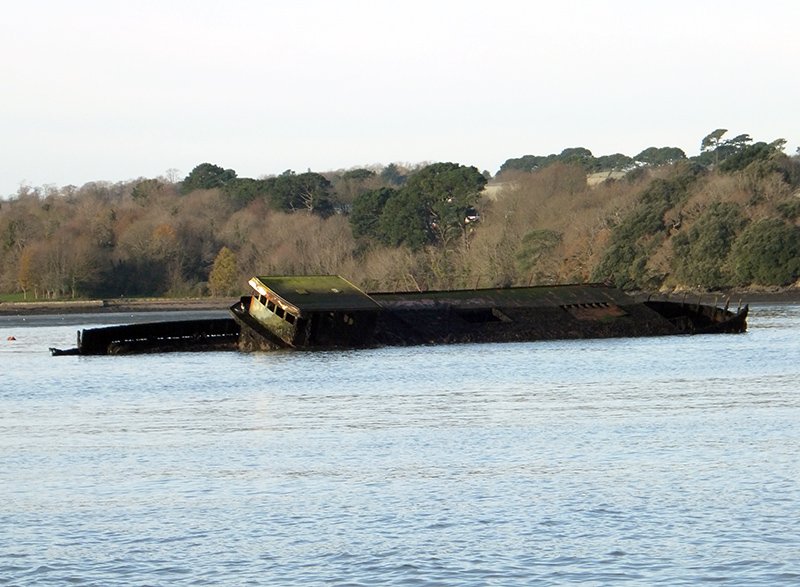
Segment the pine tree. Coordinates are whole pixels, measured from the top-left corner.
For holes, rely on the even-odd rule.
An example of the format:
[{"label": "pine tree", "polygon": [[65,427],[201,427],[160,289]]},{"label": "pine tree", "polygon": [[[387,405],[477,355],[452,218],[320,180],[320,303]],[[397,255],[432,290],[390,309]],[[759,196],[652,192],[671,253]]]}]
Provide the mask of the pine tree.
[{"label": "pine tree", "polygon": [[226,296],[233,295],[240,289],[237,282],[238,278],[238,270],[235,254],[228,247],[223,246],[214,261],[212,269],[209,276],[209,288],[213,296]]}]

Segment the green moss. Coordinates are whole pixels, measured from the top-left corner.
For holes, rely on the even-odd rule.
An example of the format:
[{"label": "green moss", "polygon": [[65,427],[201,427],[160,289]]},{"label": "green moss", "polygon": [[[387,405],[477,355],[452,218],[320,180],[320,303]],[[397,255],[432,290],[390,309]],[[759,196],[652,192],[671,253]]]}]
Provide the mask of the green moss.
[{"label": "green moss", "polygon": [[332,309],[343,310],[372,309],[376,306],[364,292],[343,278],[335,275],[316,275],[312,276],[268,276],[256,277],[257,283],[269,289],[288,303],[295,305],[299,310],[320,311]]}]

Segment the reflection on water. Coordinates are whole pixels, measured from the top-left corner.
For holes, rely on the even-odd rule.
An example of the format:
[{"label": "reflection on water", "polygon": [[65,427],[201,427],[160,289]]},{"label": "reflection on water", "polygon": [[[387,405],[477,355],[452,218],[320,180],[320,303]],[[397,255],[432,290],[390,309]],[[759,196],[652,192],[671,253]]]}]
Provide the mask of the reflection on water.
[{"label": "reflection on water", "polygon": [[[800,579],[800,458],[796,447],[800,445],[800,306],[761,306],[753,308],[747,335],[380,349],[356,352],[175,354],[123,357],[49,357],[47,347],[73,345],[76,326],[48,316],[34,326],[0,320],[0,529],[0,584],[182,585],[437,584],[694,584],[712,581],[744,585],[796,584]],[[78,327],[98,325],[91,316]]]}]

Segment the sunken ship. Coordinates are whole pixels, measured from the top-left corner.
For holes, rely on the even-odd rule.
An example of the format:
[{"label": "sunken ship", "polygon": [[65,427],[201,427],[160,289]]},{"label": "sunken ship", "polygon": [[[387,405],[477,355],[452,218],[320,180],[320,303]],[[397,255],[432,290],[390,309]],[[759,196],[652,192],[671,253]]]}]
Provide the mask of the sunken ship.
[{"label": "sunken ship", "polygon": [[587,284],[415,292],[365,292],[340,276],[321,275],[317,276],[274,276],[254,277],[249,282],[254,291],[230,308],[241,330],[239,345],[244,350],[338,348],[432,344],[529,341],[545,340],[653,336],[708,333],[737,333],[746,331],[747,306],[731,311],[727,307],[667,301],[639,301],[617,288],[597,283]]},{"label": "sunken ship", "polygon": [[366,292],[338,275],[308,275],[304,276],[256,276],[248,281],[253,291],[231,306],[229,319],[181,321],[106,327],[79,331],[77,348],[67,350],[51,349],[54,354],[94,355],[151,352],[237,349],[245,351],[288,349],[325,349],[436,344],[505,342],[745,332],[748,306],[731,309],[714,305],[665,300],[639,300],[615,287],[598,283],[565,285],[412,292]]}]

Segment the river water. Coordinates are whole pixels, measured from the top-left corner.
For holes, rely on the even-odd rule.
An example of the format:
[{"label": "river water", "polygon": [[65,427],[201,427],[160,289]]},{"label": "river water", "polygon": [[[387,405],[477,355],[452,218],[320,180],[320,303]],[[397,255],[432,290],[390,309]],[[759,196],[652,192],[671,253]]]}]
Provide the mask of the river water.
[{"label": "river water", "polygon": [[153,315],[94,315],[0,319],[0,584],[5,585],[664,585],[798,585],[800,578],[800,305],[765,305],[752,308],[749,333],[734,335],[398,348],[348,352],[241,354],[235,352],[106,357],[49,357],[48,347],[73,347],[76,329],[106,322],[152,319]]}]

